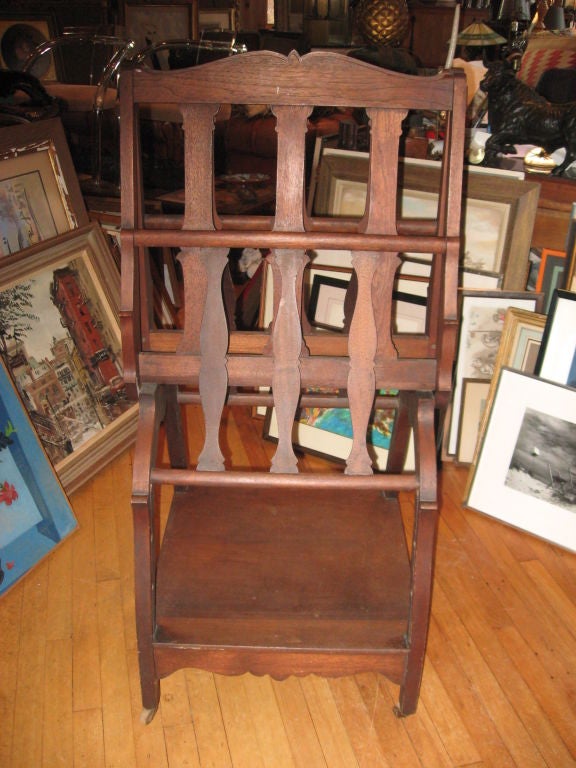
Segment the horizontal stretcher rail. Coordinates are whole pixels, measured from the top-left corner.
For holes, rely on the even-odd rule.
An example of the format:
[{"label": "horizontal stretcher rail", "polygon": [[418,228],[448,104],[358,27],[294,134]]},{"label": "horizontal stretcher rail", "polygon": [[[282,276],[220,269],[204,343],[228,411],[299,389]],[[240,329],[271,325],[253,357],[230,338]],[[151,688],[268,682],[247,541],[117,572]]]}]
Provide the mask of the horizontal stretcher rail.
[{"label": "horizontal stretcher rail", "polygon": [[[357,250],[397,253],[401,252],[436,253],[444,252],[450,239],[441,237],[429,236],[417,238],[403,235],[372,235],[328,232],[324,233],[310,232],[266,231],[265,236],[266,248],[314,250],[322,249]],[[168,247],[182,248],[187,247],[248,247],[259,248],[263,246],[263,231],[245,231],[213,230],[155,230],[137,229],[132,231],[135,246]],[[123,242],[130,238],[131,230],[123,230]],[[458,238],[454,238],[454,242],[458,242]]]},{"label": "horizontal stretcher rail", "polygon": [[[258,405],[269,407],[275,406],[273,393],[259,392],[230,392],[226,401],[227,405],[253,406]],[[348,408],[349,404],[348,397],[344,396],[325,394],[303,394],[300,398],[299,407]],[[374,404],[375,408],[399,408],[399,398],[392,396],[376,396]],[[201,396],[199,392],[179,391],[178,396],[178,402],[182,404],[201,404]]]},{"label": "horizontal stretcher rail", "polygon": [[218,487],[233,486],[241,486],[254,488],[281,487],[285,489],[312,486],[317,489],[343,489],[393,491],[413,491],[419,489],[419,483],[415,473],[395,474],[351,475],[335,473],[304,473],[284,474],[267,472],[229,471],[199,471],[192,469],[179,469],[155,467],[151,471],[150,478],[152,483],[180,486],[214,486]]}]

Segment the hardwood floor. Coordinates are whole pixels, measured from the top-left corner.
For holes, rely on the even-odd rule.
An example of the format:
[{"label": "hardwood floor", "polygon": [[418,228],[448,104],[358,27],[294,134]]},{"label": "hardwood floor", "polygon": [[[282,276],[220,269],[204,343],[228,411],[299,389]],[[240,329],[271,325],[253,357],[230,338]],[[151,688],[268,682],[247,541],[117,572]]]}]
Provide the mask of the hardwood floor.
[{"label": "hardwood floor", "polygon": [[[129,451],[71,497],[80,529],[0,600],[0,767],[5,768],[102,768],[206,766],[244,768],[297,766],[316,768],[448,766],[504,768],[508,766],[563,768],[576,765],[576,556],[460,506],[467,470],[447,464],[442,474],[443,494],[430,639],[418,714],[399,721],[392,713],[397,687],[371,674],[330,680],[311,676],[276,682],[267,677],[224,677],[191,670],[179,672],[163,681],[161,707],[152,725],[141,725],[134,619],[130,500],[131,455]],[[242,412],[227,422],[228,441],[236,460],[259,465],[273,448],[259,438],[261,422]],[[304,461],[310,467],[322,461],[308,456]]]}]

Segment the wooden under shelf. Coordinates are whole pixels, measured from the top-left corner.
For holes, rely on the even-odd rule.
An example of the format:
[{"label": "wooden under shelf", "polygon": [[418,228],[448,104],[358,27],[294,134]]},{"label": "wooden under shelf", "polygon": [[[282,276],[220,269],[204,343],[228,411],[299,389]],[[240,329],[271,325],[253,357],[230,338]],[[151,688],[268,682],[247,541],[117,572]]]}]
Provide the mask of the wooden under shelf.
[{"label": "wooden under shelf", "polygon": [[[215,667],[224,672],[238,671],[243,648],[286,649],[301,656],[300,671],[327,674],[350,654],[350,672],[363,667],[356,654],[365,654],[366,661],[373,663],[375,654],[382,657],[383,668],[390,673],[390,651],[400,652],[397,665],[400,673],[410,606],[410,572],[406,539],[397,499],[376,492],[290,491],[240,489],[232,496],[218,487],[175,491],[158,564],[155,644],[160,656],[160,674],[172,671],[170,647],[188,646],[192,655],[216,652]],[[250,671],[267,672],[265,663],[255,670],[250,653]],[[289,669],[294,674],[294,656],[290,653]]]}]

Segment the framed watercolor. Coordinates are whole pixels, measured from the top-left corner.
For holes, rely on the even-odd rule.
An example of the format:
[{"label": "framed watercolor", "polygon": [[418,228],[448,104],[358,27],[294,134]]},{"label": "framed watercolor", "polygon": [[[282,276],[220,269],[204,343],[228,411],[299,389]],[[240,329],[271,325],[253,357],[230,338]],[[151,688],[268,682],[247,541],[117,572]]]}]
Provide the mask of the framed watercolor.
[{"label": "framed watercolor", "polygon": [[136,428],[137,408],[127,397],[122,375],[121,345],[118,314],[119,296],[119,274],[101,228],[93,224],[0,261],[0,352],[28,409],[32,421],[66,491],[72,492],[133,442]]},{"label": "framed watercolor", "polygon": [[17,132],[13,127],[0,128],[0,259],[87,224],[89,220],[61,122],[56,118],[18,126]]},{"label": "framed watercolor", "polygon": [[576,551],[576,474],[574,460],[576,453],[576,390],[503,367],[500,374],[484,438],[473,473],[469,492],[465,501],[466,506],[500,520],[507,524],[540,537],[572,551]]},{"label": "framed watercolor", "polygon": [[[57,23],[55,14],[50,12],[19,12],[12,10],[0,11],[0,67],[10,70],[21,71],[28,57],[38,45],[54,38],[57,34]],[[46,55],[31,69],[31,74],[38,78],[56,80],[55,65],[51,55]]]},{"label": "framed watercolor", "polygon": [[0,596],[17,582],[77,528],[77,522],[63,489],[47,457],[4,363],[0,362]]},{"label": "framed watercolor", "polygon": [[199,36],[198,7],[198,0],[174,0],[170,2],[163,2],[140,0],[124,0],[123,7],[123,21],[128,38],[133,40],[136,45],[136,50],[141,50],[151,44],[173,40],[189,39],[197,40]]},{"label": "framed watercolor", "polygon": [[536,365],[536,373],[541,377],[558,383],[576,387],[576,293],[557,289],[553,294],[539,354]]},{"label": "framed watercolor", "polygon": [[543,312],[548,315],[553,295],[555,290],[563,285],[566,266],[566,252],[562,251],[544,248],[541,252],[541,257],[536,284],[536,291],[544,293],[544,299]]},{"label": "framed watercolor", "polygon": [[538,311],[541,301],[542,295],[528,292],[505,292],[463,291],[461,295],[460,330],[455,371],[447,450],[449,455],[456,455],[463,384],[464,378],[477,378],[490,380],[493,374],[507,309],[513,307],[534,311]]},{"label": "framed watercolor", "polygon": [[457,463],[468,465],[473,461],[483,415],[486,407],[490,384],[490,380],[470,378],[464,378],[463,383],[462,397],[456,454]]},{"label": "framed watercolor", "polygon": [[[463,209],[464,228],[461,281],[464,287],[490,287],[513,291],[525,290],[528,271],[528,257],[541,185],[505,175],[479,173],[467,168],[464,175],[465,195]],[[315,215],[361,217],[365,206],[368,153],[343,151],[327,148],[323,152],[318,171],[318,179],[313,206]],[[402,193],[400,204],[400,217],[436,218],[440,171],[437,163],[424,161],[405,161],[400,165],[399,174]]]}]

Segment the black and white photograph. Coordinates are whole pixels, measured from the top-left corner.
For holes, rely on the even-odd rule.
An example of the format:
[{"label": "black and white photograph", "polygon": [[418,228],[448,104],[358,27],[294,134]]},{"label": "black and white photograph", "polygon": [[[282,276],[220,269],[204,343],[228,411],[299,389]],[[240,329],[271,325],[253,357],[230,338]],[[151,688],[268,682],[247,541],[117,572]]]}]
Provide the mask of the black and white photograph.
[{"label": "black and white photograph", "polygon": [[573,424],[565,419],[551,416],[529,407],[525,412],[506,480],[506,485],[521,492],[566,508],[576,513],[576,432]]},{"label": "black and white photograph", "polygon": [[465,506],[572,551],[576,551],[576,390],[504,366],[500,371],[494,400],[489,406],[486,428],[476,460],[472,467],[468,493],[464,501]]}]

